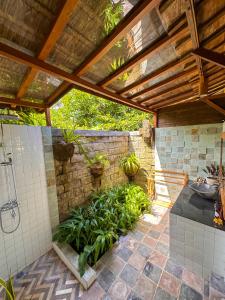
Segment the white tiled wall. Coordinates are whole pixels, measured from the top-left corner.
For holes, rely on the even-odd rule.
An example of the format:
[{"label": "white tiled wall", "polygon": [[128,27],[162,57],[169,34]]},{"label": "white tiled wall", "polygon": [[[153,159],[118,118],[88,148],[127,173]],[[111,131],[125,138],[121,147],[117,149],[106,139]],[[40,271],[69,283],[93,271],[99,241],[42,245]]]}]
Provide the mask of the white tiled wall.
[{"label": "white tiled wall", "polygon": [[[0,277],[7,278],[10,273],[15,274],[31,263],[51,248],[51,232],[47,194],[45,169],[41,131],[40,127],[35,127],[11,125],[3,125],[3,129],[4,137],[3,142],[6,148],[6,152],[12,153],[13,166],[14,170],[21,221],[19,227],[14,233],[8,234],[3,233],[0,227]],[[8,195],[6,181],[5,167],[0,166],[0,207],[8,200]],[[18,212],[14,222],[9,212],[5,212],[2,216],[3,225],[8,229],[12,229],[15,224],[18,220]],[[3,161],[3,148],[0,146],[0,162]],[[2,141],[0,130],[0,144]]]}]

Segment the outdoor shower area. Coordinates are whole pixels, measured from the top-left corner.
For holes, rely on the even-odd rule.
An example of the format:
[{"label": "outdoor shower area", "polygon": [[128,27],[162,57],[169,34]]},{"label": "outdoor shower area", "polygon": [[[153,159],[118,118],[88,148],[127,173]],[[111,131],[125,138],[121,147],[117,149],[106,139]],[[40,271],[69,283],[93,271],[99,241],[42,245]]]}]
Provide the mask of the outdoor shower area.
[{"label": "outdoor shower area", "polygon": [[[57,0],[53,1],[35,0],[0,1],[0,236],[0,300],[8,293],[13,299],[129,300],[188,300],[204,300],[223,299],[225,294],[225,152],[224,146],[225,130],[224,122],[225,110],[225,35],[225,0]],[[75,123],[78,115],[77,100],[81,100],[82,126]],[[95,101],[104,112],[99,118],[92,106]],[[122,125],[123,131],[118,131],[116,115]],[[114,102],[114,108],[107,109],[108,101]],[[120,105],[126,106],[127,112],[122,112]],[[59,114],[67,105],[66,114]],[[87,122],[87,118],[92,119],[92,126]],[[92,97],[86,105],[85,98]]]}]

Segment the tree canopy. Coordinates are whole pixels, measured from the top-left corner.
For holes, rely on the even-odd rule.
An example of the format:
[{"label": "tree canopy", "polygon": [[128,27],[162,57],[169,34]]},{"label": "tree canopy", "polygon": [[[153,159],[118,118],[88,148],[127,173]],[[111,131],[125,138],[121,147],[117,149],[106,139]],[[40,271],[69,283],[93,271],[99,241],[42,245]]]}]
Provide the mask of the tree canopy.
[{"label": "tree canopy", "polygon": [[[140,111],[120,104],[115,103],[75,89],[72,89],[69,93],[64,96],[60,101],[51,108],[51,112],[52,126],[57,128],[70,129],[84,129],[107,130],[126,130],[130,131],[139,129],[143,120],[148,119],[152,122],[152,115]],[[18,113],[22,122],[26,124],[39,125],[45,126],[45,117],[43,114],[39,114],[31,111],[24,113]]]}]

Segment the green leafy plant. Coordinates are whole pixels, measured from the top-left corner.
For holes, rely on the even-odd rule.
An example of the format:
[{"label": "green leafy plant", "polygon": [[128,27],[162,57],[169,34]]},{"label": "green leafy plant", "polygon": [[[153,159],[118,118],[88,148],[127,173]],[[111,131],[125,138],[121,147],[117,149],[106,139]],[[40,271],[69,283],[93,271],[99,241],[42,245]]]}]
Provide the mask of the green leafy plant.
[{"label": "green leafy plant", "polygon": [[111,3],[105,8],[103,12],[104,22],[104,27],[105,35],[109,35],[109,34],[116,26],[120,21],[122,19],[123,13],[123,2],[125,1],[118,1],[118,3]]},{"label": "green leafy plant", "polygon": [[[117,57],[119,58],[114,58],[111,64],[110,65],[110,73],[113,73],[125,63],[125,58],[121,57]],[[119,75],[118,80],[123,81],[124,81],[128,80],[129,76],[129,74],[130,73],[127,72],[123,73],[120,77]]]},{"label": "green leafy plant", "polygon": [[6,281],[1,278],[0,279],[0,286],[2,286],[5,291],[5,296],[4,300],[15,300],[16,298],[13,285],[13,278],[11,275],[8,281]]},{"label": "green leafy plant", "polygon": [[88,163],[90,167],[91,166],[95,164],[100,164],[104,166],[105,167],[109,166],[109,161],[106,156],[107,155],[105,155],[101,153],[98,153],[94,155],[94,157],[88,159]]},{"label": "green leafy plant", "polygon": [[120,164],[123,169],[125,173],[128,177],[130,181],[132,181],[134,176],[137,174],[140,169],[140,163],[135,153],[132,153],[127,156],[121,159]]},{"label": "green leafy plant", "polygon": [[95,264],[99,258],[109,249],[112,247],[114,242],[118,239],[120,235],[125,234],[130,230],[134,228],[135,224],[143,212],[150,211],[151,206],[148,197],[140,187],[133,184],[127,184],[92,194],[90,200],[90,204],[84,207],[81,207],[71,210],[71,217],[63,223],[59,225],[54,235],[53,239],[61,243],[69,243],[79,254],[79,270],[82,277],[86,269],[85,268],[87,263],[91,265]]}]

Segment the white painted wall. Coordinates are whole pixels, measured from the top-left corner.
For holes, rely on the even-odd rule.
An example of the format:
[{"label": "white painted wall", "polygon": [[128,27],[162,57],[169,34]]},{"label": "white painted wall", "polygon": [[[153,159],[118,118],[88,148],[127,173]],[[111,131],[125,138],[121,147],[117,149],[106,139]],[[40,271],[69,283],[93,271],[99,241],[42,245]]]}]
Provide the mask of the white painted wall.
[{"label": "white painted wall", "polygon": [[[6,147],[6,152],[12,152],[13,163],[19,207],[21,216],[21,222],[19,227],[13,234],[4,234],[0,227],[0,277],[7,278],[10,274],[15,274],[34,261],[39,257],[48,251],[51,247],[51,229],[49,215],[44,159],[41,129],[40,127],[36,127],[12,125],[3,125],[4,138],[3,142]],[[0,206],[8,201],[8,197],[5,172],[4,167],[0,166]],[[9,229],[14,227],[13,220],[9,212],[5,212],[2,217],[4,225]],[[0,163],[3,159],[3,150],[0,146]],[[0,144],[2,141],[0,130]]]}]

